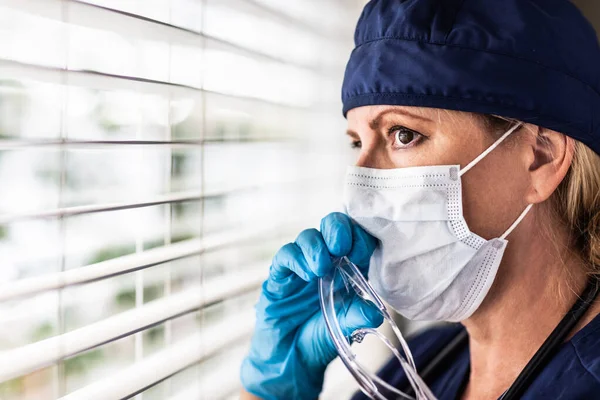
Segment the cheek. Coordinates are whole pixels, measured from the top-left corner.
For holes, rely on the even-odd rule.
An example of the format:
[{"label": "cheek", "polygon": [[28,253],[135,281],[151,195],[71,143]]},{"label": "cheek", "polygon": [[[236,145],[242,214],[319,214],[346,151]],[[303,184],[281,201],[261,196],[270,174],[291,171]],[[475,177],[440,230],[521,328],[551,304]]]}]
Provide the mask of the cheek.
[{"label": "cheek", "polygon": [[439,165],[466,165],[487,148],[487,144],[475,133],[467,132],[445,134],[439,133],[423,141],[413,148],[405,150],[388,150],[396,168]]},{"label": "cheek", "polygon": [[484,160],[463,176],[462,180],[463,190],[463,206],[465,218],[470,230],[488,240],[500,236],[507,230],[523,211],[525,206],[523,200],[528,184],[528,173],[517,160],[512,160],[508,154],[503,159],[499,153]]}]

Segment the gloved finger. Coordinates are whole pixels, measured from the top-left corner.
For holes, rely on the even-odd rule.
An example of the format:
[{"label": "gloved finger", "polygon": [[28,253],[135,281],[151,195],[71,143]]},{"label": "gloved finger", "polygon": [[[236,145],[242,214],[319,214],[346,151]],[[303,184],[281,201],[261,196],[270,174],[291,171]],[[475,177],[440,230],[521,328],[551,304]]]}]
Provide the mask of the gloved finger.
[{"label": "gloved finger", "polygon": [[306,282],[293,272],[290,270],[281,268],[280,266],[276,266],[272,263],[270,270],[268,279],[263,284],[263,291],[266,292],[271,300],[280,300],[289,296],[301,290],[306,286]]},{"label": "gloved finger", "polygon": [[300,233],[295,242],[302,252],[307,265],[314,276],[321,277],[327,274],[332,268],[331,256],[326,245],[321,232],[315,229],[308,229]]},{"label": "gloved finger", "polygon": [[376,306],[364,300],[357,296],[355,296],[352,300],[349,307],[340,314],[338,318],[344,336],[348,337],[356,330],[362,328],[377,328],[382,324],[384,319],[383,316]]},{"label": "gloved finger", "polygon": [[273,334],[278,337],[282,337],[290,333],[305,323],[314,314],[319,311],[319,298],[317,292],[316,282],[308,283],[304,282],[301,278],[294,274],[288,278],[294,278],[293,282],[283,285],[273,284],[273,281],[267,280],[263,285],[263,290],[255,307],[257,318],[257,325],[267,330],[273,330]]},{"label": "gloved finger", "polygon": [[280,300],[291,297],[306,287],[306,282],[314,279],[314,275],[308,266],[303,253],[299,246],[294,243],[288,243],[281,248],[274,257],[269,272],[269,277],[263,285],[263,291],[267,298],[271,300]]},{"label": "gloved finger", "polygon": [[377,239],[372,236],[352,220],[352,248],[348,257],[366,276],[368,270],[370,259],[378,243]]},{"label": "gloved finger", "polygon": [[[337,351],[321,314],[316,314],[304,327],[299,335],[298,348],[307,360],[310,360],[309,364],[325,366],[337,356]],[[383,321],[383,317],[374,306],[355,296],[350,302],[348,307],[338,312],[338,320],[344,336],[349,337],[356,329],[365,328],[377,328]]]},{"label": "gloved finger", "polygon": [[337,212],[335,213],[331,213],[321,220],[320,229],[321,233],[329,252],[336,257],[341,257],[346,256],[352,251],[352,221],[348,216],[342,213]]},{"label": "gloved finger", "polygon": [[295,243],[288,243],[281,248],[276,254],[273,260],[272,267],[270,273],[270,278],[274,281],[282,280],[288,277],[292,274],[295,274],[307,282],[313,280],[316,276],[309,266],[300,247]]}]

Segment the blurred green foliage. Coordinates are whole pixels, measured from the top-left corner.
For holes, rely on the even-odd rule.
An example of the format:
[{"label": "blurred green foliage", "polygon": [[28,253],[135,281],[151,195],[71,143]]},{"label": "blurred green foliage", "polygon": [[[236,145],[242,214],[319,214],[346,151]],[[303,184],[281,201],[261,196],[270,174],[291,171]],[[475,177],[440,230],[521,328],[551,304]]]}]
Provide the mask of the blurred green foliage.
[{"label": "blurred green foliage", "polygon": [[217,122],[214,130],[213,135],[215,139],[222,139],[226,137],[227,133],[227,125],[224,121],[221,121]]},{"label": "blurred green foliage", "polygon": [[229,120],[216,121],[213,132],[210,133],[210,138],[216,140],[249,140],[256,136],[256,132],[260,130],[262,132],[255,124],[249,121],[245,121],[237,122],[232,124]]},{"label": "blurred green foliage", "polygon": [[182,140],[189,140],[198,139],[201,137],[202,127],[203,126],[201,112],[199,115],[193,114],[185,120],[177,124],[173,124],[171,132],[172,138]]},{"label": "blurred green foliage", "polygon": [[144,345],[151,346],[155,344],[159,341],[162,341],[164,337],[165,329],[164,325],[159,325],[144,331]]},{"label": "blurred green foliage", "polygon": [[184,175],[185,168],[189,158],[186,154],[174,152],[172,155],[171,165],[172,177],[179,177]]},{"label": "blurred green foliage", "polygon": [[239,127],[238,134],[239,132],[239,139],[246,139],[246,140],[250,139],[252,135],[253,125],[249,123],[242,123]]},{"label": "blurred green foliage", "polygon": [[32,341],[38,341],[43,340],[52,336],[55,334],[55,328],[52,323],[48,321],[44,321],[44,322],[37,326],[34,330],[31,336]]},{"label": "blurred green foliage", "polygon": [[173,203],[171,206],[171,211],[175,219],[181,219],[182,217],[185,213],[186,207],[184,203]]},{"label": "blurred green foliage", "polygon": [[[197,201],[189,201],[185,202],[172,203],[171,206],[172,218],[177,221],[185,220],[187,218],[191,218],[198,217],[201,212],[201,208],[203,207],[203,204]],[[210,198],[204,201],[206,205],[208,202],[215,203],[218,198]]]},{"label": "blurred green foliage", "polygon": [[144,302],[149,302],[157,299],[163,295],[164,293],[164,285],[162,282],[161,284],[144,287],[144,295],[143,293]]},{"label": "blurred green foliage", "polygon": [[135,306],[135,289],[126,289],[118,292],[115,298],[115,302],[118,308],[127,309],[131,308]]},{"label": "blurred green foliage", "polygon": [[13,398],[20,395],[24,392],[25,388],[25,381],[24,377],[19,377],[14,379],[0,383],[0,400],[6,397]]},{"label": "blurred green foliage", "polygon": [[[125,288],[118,292],[115,298],[115,303],[118,308],[122,309],[126,309],[133,308],[135,304],[136,297],[135,288]],[[161,298],[164,292],[163,284],[161,283],[157,285],[153,285],[144,287],[143,294],[144,303]]]},{"label": "blurred green foliage", "polygon": [[1,240],[7,237],[8,233],[8,228],[6,226],[0,225],[0,240]]},{"label": "blurred green foliage", "polygon": [[160,238],[161,239],[155,239],[147,241],[143,244],[143,249],[145,250],[149,250],[155,248],[160,247],[164,245],[164,239]]},{"label": "blurred green foliage", "polygon": [[0,137],[12,137],[20,135],[20,125],[26,116],[26,111],[29,105],[29,98],[24,89],[25,87],[22,83],[17,80],[8,79],[0,80]]},{"label": "blurred green foliage", "polygon": [[96,253],[88,260],[87,264],[92,264],[97,263],[130,254],[135,253],[135,244],[121,246],[109,247],[100,250]]},{"label": "blurred green foliage", "polygon": [[117,132],[122,129],[122,125],[113,122],[107,118],[102,117],[97,118],[98,125],[102,128],[104,132],[113,133]]},{"label": "blurred green foliage", "polygon": [[104,359],[104,352],[101,348],[97,348],[71,358],[64,360],[64,366],[65,374],[68,376],[75,374],[80,374],[85,372],[91,369],[100,362]]},{"label": "blurred green foliage", "polygon": [[108,102],[111,101],[106,99],[103,95],[101,91],[97,90],[91,89],[94,97],[99,99],[96,105],[92,111],[90,116],[92,121],[95,121],[102,130],[107,133],[115,133],[123,129],[122,125],[115,122],[110,118],[109,114],[110,114]]},{"label": "blurred green foliage", "polygon": [[[155,248],[160,247],[165,245],[164,239],[160,238],[162,239],[156,239],[145,242],[143,246],[144,250],[149,250]],[[194,234],[188,233],[190,234],[180,234],[172,236],[171,241],[171,243],[175,243],[195,238]]]},{"label": "blurred green foliage", "polygon": [[190,233],[186,234],[182,234],[176,235],[171,238],[171,243],[175,243],[187,240],[193,239],[196,236],[193,234]]},{"label": "blurred green foliage", "polygon": [[[36,165],[35,174],[40,180],[50,182],[57,186],[61,185],[61,167],[62,163],[61,158],[64,157],[68,166],[69,162],[68,157],[69,154],[67,150],[63,149],[45,157],[41,157]],[[69,167],[67,166],[64,178],[64,186],[77,191],[86,186],[86,180],[78,174],[74,172],[73,167]]]}]

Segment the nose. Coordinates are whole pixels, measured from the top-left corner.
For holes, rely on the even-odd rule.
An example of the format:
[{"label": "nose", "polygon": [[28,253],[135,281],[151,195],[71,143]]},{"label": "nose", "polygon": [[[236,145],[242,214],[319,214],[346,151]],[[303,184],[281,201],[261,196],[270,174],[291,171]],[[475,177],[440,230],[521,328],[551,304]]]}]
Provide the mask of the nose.
[{"label": "nose", "polygon": [[380,145],[375,144],[371,146],[362,148],[356,163],[356,166],[377,169],[390,169],[397,168],[393,162],[390,158],[389,154],[384,144]]}]

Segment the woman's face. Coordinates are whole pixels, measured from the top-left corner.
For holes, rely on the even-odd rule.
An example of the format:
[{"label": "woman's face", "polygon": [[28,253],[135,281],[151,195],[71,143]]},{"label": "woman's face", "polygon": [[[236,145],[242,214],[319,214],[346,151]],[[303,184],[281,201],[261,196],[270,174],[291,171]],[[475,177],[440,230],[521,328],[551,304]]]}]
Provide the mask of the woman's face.
[{"label": "woman's face", "polygon": [[[463,168],[496,141],[500,137],[486,130],[482,122],[472,114],[428,108],[399,106],[365,106],[348,111],[348,136],[357,153],[357,166],[381,169],[387,169],[434,165],[459,165]],[[528,142],[536,139],[518,130],[462,177],[464,214],[470,230],[486,239],[500,236],[518,217],[527,205],[525,195],[530,187],[529,170],[533,156]]]}]

